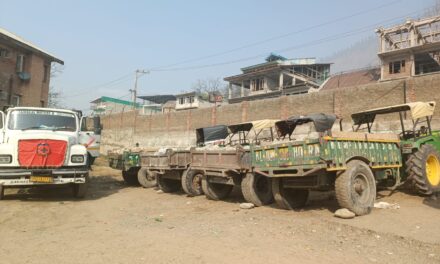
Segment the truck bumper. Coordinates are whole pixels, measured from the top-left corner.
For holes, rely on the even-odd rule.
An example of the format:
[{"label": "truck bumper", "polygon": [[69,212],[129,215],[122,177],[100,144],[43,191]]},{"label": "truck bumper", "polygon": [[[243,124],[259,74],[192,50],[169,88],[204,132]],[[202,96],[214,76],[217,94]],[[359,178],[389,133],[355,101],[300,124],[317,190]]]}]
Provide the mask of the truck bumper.
[{"label": "truck bumper", "polygon": [[[75,183],[81,184],[86,182],[86,177],[88,174],[88,170],[85,168],[61,168],[57,169],[46,169],[42,170],[22,169],[0,169],[0,185],[7,186],[24,186],[64,184]],[[34,181],[32,176],[37,177],[41,177],[52,179],[48,182],[44,182]]]}]

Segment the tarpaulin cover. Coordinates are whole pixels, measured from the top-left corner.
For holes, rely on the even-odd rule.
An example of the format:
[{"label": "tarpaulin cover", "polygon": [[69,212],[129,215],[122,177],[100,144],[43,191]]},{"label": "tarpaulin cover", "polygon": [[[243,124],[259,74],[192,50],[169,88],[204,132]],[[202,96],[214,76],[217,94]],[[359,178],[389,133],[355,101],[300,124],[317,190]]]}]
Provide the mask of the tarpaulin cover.
[{"label": "tarpaulin cover", "polygon": [[197,144],[205,143],[206,142],[224,139],[228,136],[228,131],[227,126],[223,125],[217,125],[217,126],[201,128],[196,129],[196,132]]},{"label": "tarpaulin cover", "polygon": [[263,120],[259,120],[248,122],[236,124],[228,126],[228,127],[231,132],[231,133],[235,133],[239,131],[250,131],[252,128],[257,131],[268,128],[274,127],[276,122],[280,121],[276,119],[265,119]]},{"label": "tarpaulin cover", "polygon": [[287,135],[291,135],[297,126],[306,123],[313,122],[316,132],[324,132],[331,129],[336,119],[336,116],[332,114],[317,113],[315,114],[311,114],[303,116],[294,116],[276,123],[276,127],[278,136],[283,137]]},{"label": "tarpaulin cover", "polygon": [[406,111],[410,111],[412,119],[416,119],[428,116],[432,116],[434,112],[436,103],[433,101],[429,102],[416,102],[385,107],[372,109],[352,114],[352,118],[355,125],[359,125],[367,123],[371,123],[374,121],[376,114],[386,114],[399,112]]},{"label": "tarpaulin cover", "polygon": [[62,140],[31,139],[33,140],[19,140],[18,145],[18,158],[19,164],[23,167],[59,167],[63,165],[65,157],[67,145],[67,142]]}]

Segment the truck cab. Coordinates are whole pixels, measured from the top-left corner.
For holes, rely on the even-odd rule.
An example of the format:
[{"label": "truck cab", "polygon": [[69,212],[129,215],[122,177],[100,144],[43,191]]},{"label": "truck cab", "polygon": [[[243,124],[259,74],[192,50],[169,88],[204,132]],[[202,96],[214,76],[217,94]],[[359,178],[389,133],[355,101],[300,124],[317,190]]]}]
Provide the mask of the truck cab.
[{"label": "truck cab", "polygon": [[87,190],[88,178],[88,159],[87,148],[80,141],[80,119],[76,112],[68,110],[46,108],[24,107],[15,107],[1,113],[2,119],[2,126],[0,132],[0,198],[4,197],[4,188],[13,187],[27,187],[44,185],[63,184],[72,186],[74,196],[80,198],[84,197]]}]

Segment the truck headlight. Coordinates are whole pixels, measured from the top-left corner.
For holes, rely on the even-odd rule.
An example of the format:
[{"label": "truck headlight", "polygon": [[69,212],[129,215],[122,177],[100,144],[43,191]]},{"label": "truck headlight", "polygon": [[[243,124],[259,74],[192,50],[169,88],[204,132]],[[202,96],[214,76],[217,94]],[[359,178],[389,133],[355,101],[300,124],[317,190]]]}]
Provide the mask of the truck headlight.
[{"label": "truck headlight", "polygon": [[74,163],[84,163],[84,155],[72,155],[71,158],[71,162]]},{"label": "truck headlight", "polygon": [[8,164],[12,162],[12,156],[10,155],[0,155],[0,164]]}]

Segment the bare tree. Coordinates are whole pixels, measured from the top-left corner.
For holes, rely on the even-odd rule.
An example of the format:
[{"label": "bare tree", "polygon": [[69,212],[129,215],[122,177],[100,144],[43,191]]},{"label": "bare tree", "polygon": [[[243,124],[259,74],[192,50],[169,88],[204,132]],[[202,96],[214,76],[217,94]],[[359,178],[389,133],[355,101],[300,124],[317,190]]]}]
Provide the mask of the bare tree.
[{"label": "bare tree", "polygon": [[[62,100],[62,94],[61,92],[56,90],[56,89],[52,84],[50,87],[49,85],[48,102],[48,107],[57,108],[64,108],[64,106]],[[61,74],[64,70],[64,66],[59,64],[52,64],[51,66],[50,77],[51,79],[55,78]]]},{"label": "bare tree", "polygon": [[227,94],[227,85],[223,82],[221,78],[208,78],[206,79],[198,79],[192,86],[192,90],[198,93],[207,93],[218,92],[222,94],[223,95],[225,95],[225,91]]}]

